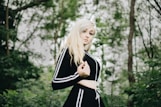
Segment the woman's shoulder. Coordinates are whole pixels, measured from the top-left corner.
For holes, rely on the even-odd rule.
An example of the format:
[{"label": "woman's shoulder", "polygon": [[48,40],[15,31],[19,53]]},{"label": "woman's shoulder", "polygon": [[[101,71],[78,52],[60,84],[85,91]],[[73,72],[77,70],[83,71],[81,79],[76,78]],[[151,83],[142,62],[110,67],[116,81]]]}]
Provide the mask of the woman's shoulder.
[{"label": "woman's shoulder", "polygon": [[66,52],[68,51],[68,47],[62,47],[64,48],[60,48],[61,53]]},{"label": "woman's shoulder", "polygon": [[64,48],[60,49],[60,53],[59,56],[69,56],[69,51],[68,47],[62,47]]}]

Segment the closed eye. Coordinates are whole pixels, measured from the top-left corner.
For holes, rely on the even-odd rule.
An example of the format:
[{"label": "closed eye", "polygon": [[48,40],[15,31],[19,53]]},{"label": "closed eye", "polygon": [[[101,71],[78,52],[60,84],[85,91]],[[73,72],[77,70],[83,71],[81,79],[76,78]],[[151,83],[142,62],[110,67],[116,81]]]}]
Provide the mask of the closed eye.
[{"label": "closed eye", "polygon": [[89,33],[91,35],[95,35],[93,33]]},{"label": "closed eye", "polygon": [[96,34],[92,31],[88,33],[91,35],[93,35]]},{"label": "closed eye", "polygon": [[87,31],[88,30],[83,30],[82,33],[86,33]]}]

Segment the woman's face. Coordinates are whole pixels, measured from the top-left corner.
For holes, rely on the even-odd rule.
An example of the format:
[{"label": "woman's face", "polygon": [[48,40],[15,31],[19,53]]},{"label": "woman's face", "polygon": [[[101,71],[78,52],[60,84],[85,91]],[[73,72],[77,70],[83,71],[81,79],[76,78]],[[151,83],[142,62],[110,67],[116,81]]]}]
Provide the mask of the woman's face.
[{"label": "woman's face", "polygon": [[93,37],[95,33],[93,29],[91,28],[87,28],[83,30],[82,30],[80,34],[80,36],[82,40],[84,45],[86,45],[92,42]]}]

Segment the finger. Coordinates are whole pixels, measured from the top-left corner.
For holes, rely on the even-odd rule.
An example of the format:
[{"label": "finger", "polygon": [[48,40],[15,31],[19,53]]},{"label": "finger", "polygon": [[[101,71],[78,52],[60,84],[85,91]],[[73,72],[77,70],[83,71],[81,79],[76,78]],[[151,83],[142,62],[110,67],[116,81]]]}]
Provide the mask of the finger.
[{"label": "finger", "polygon": [[89,64],[87,63],[89,62],[85,61],[86,64]]},{"label": "finger", "polygon": [[85,65],[89,66],[88,62],[86,61],[85,60]]},{"label": "finger", "polygon": [[83,59],[81,62],[82,63],[84,63]]},{"label": "finger", "polygon": [[84,67],[84,64],[82,63],[77,67],[82,68]]}]

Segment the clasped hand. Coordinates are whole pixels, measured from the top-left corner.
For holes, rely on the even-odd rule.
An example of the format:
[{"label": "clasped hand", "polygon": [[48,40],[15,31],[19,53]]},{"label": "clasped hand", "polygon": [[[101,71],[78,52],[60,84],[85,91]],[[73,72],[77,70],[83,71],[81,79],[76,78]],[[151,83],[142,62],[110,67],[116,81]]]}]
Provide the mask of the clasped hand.
[{"label": "clasped hand", "polygon": [[77,70],[78,74],[82,77],[86,77],[90,75],[90,68],[88,63],[87,62],[86,60],[85,62],[81,63],[77,68]]}]

